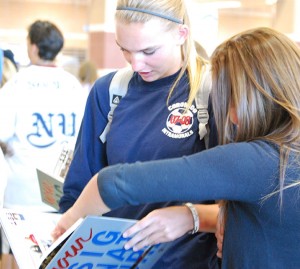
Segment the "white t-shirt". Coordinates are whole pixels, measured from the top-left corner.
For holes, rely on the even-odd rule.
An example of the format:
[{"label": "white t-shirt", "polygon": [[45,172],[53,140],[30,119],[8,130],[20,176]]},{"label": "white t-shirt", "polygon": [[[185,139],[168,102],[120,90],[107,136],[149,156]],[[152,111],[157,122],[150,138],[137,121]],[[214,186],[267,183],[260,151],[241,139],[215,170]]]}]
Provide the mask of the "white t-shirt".
[{"label": "white t-shirt", "polygon": [[53,210],[41,201],[39,186],[36,173],[36,167],[49,171],[53,171],[64,142],[74,144],[79,130],[84,110],[87,94],[83,89],[80,83],[74,76],[60,68],[56,67],[48,67],[32,65],[20,71],[8,82],[4,86],[0,92],[0,139],[11,147],[14,153],[12,157],[6,157],[9,168],[8,180],[4,200],[4,206],[9,208],[28,207],[41,211],[46,211]]},{"label": "white t-shirt", "polygon": [[3,206],[4,192],[6,187],[7,181],[8,169],[7,164],[6,162],[2,151],[0,147],[0,208],[4,207]]}]

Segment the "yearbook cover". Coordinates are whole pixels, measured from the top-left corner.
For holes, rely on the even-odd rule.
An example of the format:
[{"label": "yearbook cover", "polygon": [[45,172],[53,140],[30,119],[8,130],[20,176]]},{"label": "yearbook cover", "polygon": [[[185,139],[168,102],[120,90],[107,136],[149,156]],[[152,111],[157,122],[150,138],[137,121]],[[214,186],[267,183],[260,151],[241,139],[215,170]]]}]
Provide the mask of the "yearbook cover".
[{"label": "yearbook cover", "polygon": [[52,171],[46,171],[38,168],[36,169],[37,173],[42,201],[53,208],[58,211],[59,209],[59,201],[63,193],[63,185],[65,177],[69,169],[73,156],[73,150],[68,143],[63,146],[59,156],[56,164]]},{"label": "yearbook cover", "polygon": [[86,269],[132,269],[150,269],[169,247],[168,243],[161,244],[149,247],[136,252],[131,249],[126,251],[123,246],[130,239],[122,237],[122,233],[136,222],[136,220],[95,216],[89,216],[78,221],[57,240],[53,244],[50,234],[61,215],[59,214],[43,213],[35,214],[27,212],[22,213],[4,209],[1,211],[0,220],[12,249],[20,269]]},{"label": "yearbook cover", "polygon": [[53,174],[48,173],[37,168],[37,170],[36,168],[40,189],[41,197],[43,202],[52,207],[56,210],[58,211],[59,209],[59,203],[60,199],[63,194],[63,186],[64,178],[60,177],[61,176],[56,176]]}]

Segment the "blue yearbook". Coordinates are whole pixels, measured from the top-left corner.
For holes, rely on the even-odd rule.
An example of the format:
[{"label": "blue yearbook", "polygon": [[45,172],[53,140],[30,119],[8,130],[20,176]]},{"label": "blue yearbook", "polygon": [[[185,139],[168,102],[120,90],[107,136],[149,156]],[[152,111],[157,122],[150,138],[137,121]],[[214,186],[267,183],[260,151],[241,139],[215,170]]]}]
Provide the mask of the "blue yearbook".
[{"label": "blue yearbook", "polygon": [[128,239],[122,238],[122,233],[128,228],[136,222],[136,220],[95,216],[89,216],[78,221],[57,240],[52,243],[50,234],[58,220],[60,216],[59,214],[45,213],[14,212],[3,208],[0,215],[0,220],[20,269],[109,269],[150,269],[168,248],[169,244],[167,243],[152,246],[136,252],[131,250],[126,250],[122,247]]}]

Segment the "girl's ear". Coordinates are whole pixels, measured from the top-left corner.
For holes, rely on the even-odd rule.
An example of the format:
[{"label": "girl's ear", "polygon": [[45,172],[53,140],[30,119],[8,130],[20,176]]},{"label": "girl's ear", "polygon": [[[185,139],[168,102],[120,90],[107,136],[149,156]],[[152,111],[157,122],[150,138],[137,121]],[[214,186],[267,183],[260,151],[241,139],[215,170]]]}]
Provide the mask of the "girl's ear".
[{"label": "girl's ear", "polygon": [[182,24],[184,25],[179,25],[178,30],[178,45],[180,45],[184,44],[184,43],[186,40],[188,36],[189,32],[189,28],[186,25]]},{"label": "girl's ear", "polygon": [[238,121],[237,112],[235,108],[233,107],[231,107],[229,111],[229,115],[230,119],[233,124],[238,125]]}]

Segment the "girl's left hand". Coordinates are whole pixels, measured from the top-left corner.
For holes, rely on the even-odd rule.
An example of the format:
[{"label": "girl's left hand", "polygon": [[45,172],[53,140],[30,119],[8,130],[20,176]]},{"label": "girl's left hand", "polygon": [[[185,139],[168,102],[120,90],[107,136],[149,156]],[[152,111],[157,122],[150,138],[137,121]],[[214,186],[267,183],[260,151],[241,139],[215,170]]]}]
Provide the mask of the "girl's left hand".
[{"label": "girl's left hand", "polygon": [[125,231],[123,235],[125,238],[133,236],[134,237],[125,244],[125,249],[133,248],[134,251],[136,251],[143,248],[143,247],[157,244],[172,241],[184,235],[189,231],[193,229],[193,219],[189,210],[186,206],[174,206],[170,207],[154,210],[145,217],[130,228]]}]

